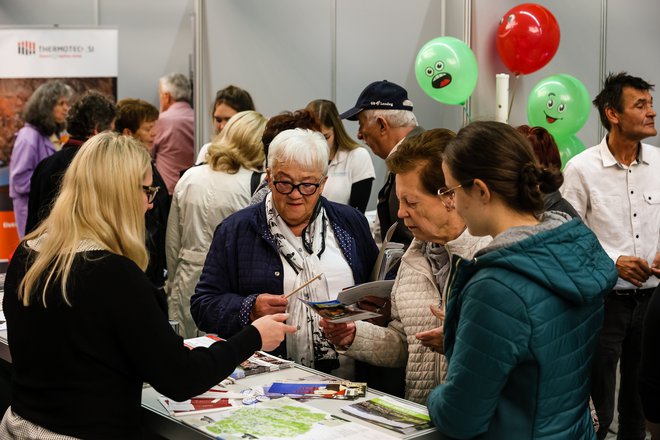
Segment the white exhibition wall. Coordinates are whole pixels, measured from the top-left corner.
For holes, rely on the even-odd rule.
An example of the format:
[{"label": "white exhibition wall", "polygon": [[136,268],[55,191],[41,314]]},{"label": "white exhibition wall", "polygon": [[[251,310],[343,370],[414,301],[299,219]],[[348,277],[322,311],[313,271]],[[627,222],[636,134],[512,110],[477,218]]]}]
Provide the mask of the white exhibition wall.
[{"label": "white exhibition wall", "polygon": [[[440,104],[426,96],[416,83],[413,65],[417,51],[427,41],[443,34],[465,40],[466,13],[470,13],[469,39],[479,64],[479,80],[471,101],[471,119],[491,119],[495,113],[495,73],[509,73],[499,58],[495,46],[495,33],[501,15],[523,0],[139,0],[0,0],[0,26],[60,25],[65,26],[113,26],[119,28],[119,64],[118,97],[140,97],[157,105],[157,82],[159,77],[172,71],[190,73],[193,65],[195,26],[193,17],[196,11],[200,37],[197,114],[202,119],[198,142],[205,142],[211,135],[209,110],[216,90],[232,83],[251,91],[259,111],[270,117],[284,109],[303,108],[311,99],[326,98],[335,100],[341,112],[351,106],[364,86],[375,80],[388,79],[407,87],[421,125],[427,128],[442,127],[458,130],[464,122],[463,107]],[[510,120],[511,125],[526,123],[527,94],[538,81],[553,74],[568,73],[583,81],[592,97],[598,92],[604,72],[625,70],[660,85],[660,58],[654,56],[660,35],[655,22],[660,15],[660,3],[655,0],[637,0],[633,2],[598,0],[535,0],[555,14],[561,29],[561,42],[558,52],[550,63],[538,72],[510,79],[514,99]],[[597,143],[602,135],[596,111],[592,108],[587,125],[577,134],[587,146]],[[375,189],[380,186],[385,167],[377,157],[374,161],[378,174]],[[349,133],[356,135],[356,123],[347,123]]]},{"label": "white exhibition wall", "polygon": [[37,0],[0,0],[0,26],[106,26],[117,27],[119,34],[119,55],[118,98],[134,97],[144,99],[158,106],[158,79],[167,73],[177,71],[190,75],[193,52],[193,0]]}]

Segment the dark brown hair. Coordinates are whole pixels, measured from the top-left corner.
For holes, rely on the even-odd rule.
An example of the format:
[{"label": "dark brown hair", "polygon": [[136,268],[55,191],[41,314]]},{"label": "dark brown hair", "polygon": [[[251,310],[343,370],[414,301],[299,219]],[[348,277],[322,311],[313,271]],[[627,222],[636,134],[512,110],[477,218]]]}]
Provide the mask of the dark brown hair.
[{"label": "dark brown hair", "polygon": [[131,133],[135,134],[142,123],[156,121],[159,116],[159,112],[157,108],[148,102],[140,99],[126,98],[117,103],[118,115],[115,124],[115,130],[120,133],[125,129],[129,129]]},{"label": "dark brown hair", "polygon": [[111,99],[99,92],[94,90],[89,90],[82,95],[70,108],[67,117],[67,130],[72,137],[80,139],[86,139],[94,134],[94,130],[101,132],[110,129],[112,123],[115,119],[117,115],[117,107]]},{"label": "dark brown hair", "polygon": [[530,143],[537,158],[542,166],[546,168],[554,167],[560,170],[562,166],[561,159],[558,148],[553,136],[544,128],[539,126],[533,127],[526,125],[517,126],[517,131],[527,138]]},{"label": "dark brown hair", "polygon": [[307,129],[315,131],[320,131],[320,126],[318,121],[314,115],[308,110],[296,110],[295,112],[285,111],[269,119],[266,125],[262,138],[265,156],[268,157],[268,149],[273,139],[282,131],[296,128]]},{"label": "dark brown hair", "polygon": [[612,128],[605,112],[606,108],[610,107],[619,112],[623,111],[622,101],[623,89],[626,87],[631,87],[638,90],[645,91],[654,90],[654,85],[647,82],[641,78],[628,75],[627,72],[622,72],[618,73],[610,73],[605,80],[603,88],[593,101],[593,105],[598,109],[602,125],[609,131]]},{"label": "dark brown hair", "polygon": [[449,129],[439,128],[426,131],[419,135],[411,138],[405,139],[386,160],[387,167],[392,173],[396,174],[409,172],[420,167],[420,180],[424,189],[430,194],[436,194],[439,188],[446,187],[444,175],[442,171],[442,156],[448,143],[457,135]]},{"label": "dark brown hair", "polygon": [[507,124],[491,121],[480,121],[471,123],[460,131],[447,147],[443,159],[456,180],[465,187],[471,185],[476,178],[481,179],[491,191],[498,194],[509,207],[516,211],[536,214],[543,210],[543,193],[551,193],[558,189],[562,181],[561,172],[554,168],[546,169],[541,167],[527,139],[515,129]]},{"label": "dark brown hair", "polygon": [[233,85],[230,85],[217,91],[212,111],[212,115],[219,104],[225,104],[233,109],[237,112],[247,111],[250,110],[254,111],[255,107],[250,94],[245,90]]}]

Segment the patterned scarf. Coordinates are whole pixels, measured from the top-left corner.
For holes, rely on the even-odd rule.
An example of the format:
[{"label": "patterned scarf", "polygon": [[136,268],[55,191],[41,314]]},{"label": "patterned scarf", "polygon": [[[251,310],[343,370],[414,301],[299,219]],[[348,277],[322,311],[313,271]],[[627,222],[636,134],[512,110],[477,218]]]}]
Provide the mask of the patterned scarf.
[{"label": "patterned scarf", "polygon": [[445,246],[430,242],[425,245],[424,254],[431,266],[432,272],[437,284],[439,292],[442,294],[450,269],[450,257],[445,247]]},{"label": "patterned scarf", "polygon": [[[288,334],[286,338],[288,357],[296,362],[309,367],[313,367],[320,361],[326,361],[337,359],[338,355],[331,344],[325,338],[319,327],[320,316],[304,305],[298,298],[310,301],[326,301],[330,299],[326,280],[324,276],[307,286],[289,299],[287,311],[290,315],[287,324],[298,326],[299,330],[293,334]],[[325,249],[325,238],[328,221],[324,209],[320,207],[315,218],[310,219],[310,223],[303,232],[302,239],[304,245],[300,253],[297,247],[297,239],[283,220],[272,202],[272,194],[268,193],[265,202],[267,223],[280,253],[297,274],[294,284],[294,289],[321,273],[320,257]]]}]

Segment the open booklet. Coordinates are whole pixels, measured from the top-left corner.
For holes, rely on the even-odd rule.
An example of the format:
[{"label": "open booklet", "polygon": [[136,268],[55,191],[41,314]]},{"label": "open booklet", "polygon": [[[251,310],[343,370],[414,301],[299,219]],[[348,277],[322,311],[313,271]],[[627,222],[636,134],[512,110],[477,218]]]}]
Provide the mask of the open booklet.
[{"label": "open booklet", "polygon": [[352,305],[356,303],[367,296],[375,296],[383,298],[389,298],[395,280],[379,280],[361,284],[348,288],[339,293],[336,300],[314,302],[300,299],[303,303],[324,318],[335,323],[364,320],[382,316],[378,313],[364,310]]},{"label": "open booklet", "polygon": [[380,314],[349,306],[338,300],[324,301],[315,302],[303,300],[299,298],[304,304],[322,317],[334,323],[339,323],[369,319],[381,316]]},{"label": "open booklet", "polygon": [[345,289],[338,293],[337,299],[342,303],[346,305],[354,304],[367,296],[373,296],[383,298],[389,298],[394,284],[394,280],[378,280],[361,284]]}]

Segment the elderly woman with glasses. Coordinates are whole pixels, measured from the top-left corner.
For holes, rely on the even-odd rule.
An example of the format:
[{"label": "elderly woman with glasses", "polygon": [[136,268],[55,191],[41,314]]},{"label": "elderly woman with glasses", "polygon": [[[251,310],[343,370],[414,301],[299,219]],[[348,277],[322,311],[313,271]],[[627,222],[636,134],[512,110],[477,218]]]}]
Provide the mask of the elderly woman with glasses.
[{"label": "elderly woman with glasses", "polygon": [[455,135],[448,129],[433,129],[403,142],[387,159],[388,168],[396,175],[397,195],[400,203],[398,215],[415,237],[402,259],[391,295],[391,321],[387,327],[380,327],[367,322],[333,324],[324,320],[320,322],[327,337],[343,353],[358,360],[385,367],[406,367],[405,397],[422,405],[433,388],[443,381],[446,368],[444,363],[442,322],[444,299],[442,294],[450,268],[450,254],[456,254],[469,258],[488,243],[489,239],[472,237],[466,230],[465,224],[453,207],[453,189],[447,188],[441,167],[444,148]]},{"label": "elderly woman with glasses", "polygon": [[[317,301],[334,299],[343,288],[367,281],[377,255],[377,249],[364,216],[353,208],[326,200],[321,195],[325,184],[328,165],[328,145],[321,133],[300,129],[284,130],[275,137],[269,147],[267,177],[271,191],[262,202],[237,212],[223,221],[215,232],[195,294],[191,300],[191,313],[200,329],[226,337],[232,336],[259,317],[286,311],[291,313],[289,323],[300,328],[296,335],[287,338],[286,347],[280,347],[277,352],[305,365],[328,371],[338,366],[338,354],[320,331],[317,315],[306,308],[299,298]],[[284,296],[321,273],[326,282],[318,282],[290,297]]]}]

